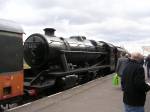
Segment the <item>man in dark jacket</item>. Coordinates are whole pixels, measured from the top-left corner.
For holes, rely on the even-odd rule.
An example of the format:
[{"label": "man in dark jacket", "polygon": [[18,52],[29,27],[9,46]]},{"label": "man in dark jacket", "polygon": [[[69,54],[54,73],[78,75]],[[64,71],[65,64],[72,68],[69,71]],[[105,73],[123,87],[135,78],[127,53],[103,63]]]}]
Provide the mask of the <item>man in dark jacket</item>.
[{"label": "man in dark jacket", "polygon": [[144,69],[141,63],[143,59],[143,56],[139,53],[133,53],[132,55],[131,53],[131,58],[128,63],[126,67],[124,68],[123,73],[122,79],[123,85],[123,100],[125,108],[125,112],[144,112],[144,106],[146,98],[146,92],[150,90],[150,86],[149,85],[145,83],[145,80]]}]

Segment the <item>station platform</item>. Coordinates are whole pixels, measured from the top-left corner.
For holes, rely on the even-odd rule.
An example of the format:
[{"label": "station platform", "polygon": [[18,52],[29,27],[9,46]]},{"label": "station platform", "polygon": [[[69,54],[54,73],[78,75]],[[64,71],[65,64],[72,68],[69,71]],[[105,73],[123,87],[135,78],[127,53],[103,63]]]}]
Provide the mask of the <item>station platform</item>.
[{"label": "station platform", "polygon": [[[16,108],[14,109],[9,110],[9,112],[123,112],[122,92],[121,88],[119,87],[114,87],[112,84],[112,76],[114,75],[108,75],[108,76],[97,79],[77,87],[58,93],[54,95],[49,96],[41,99],[37,101],[32,102]],[[147,95],[147,99],[145,107],[146,112],[150,112],[150,92],[148,92]]]}]

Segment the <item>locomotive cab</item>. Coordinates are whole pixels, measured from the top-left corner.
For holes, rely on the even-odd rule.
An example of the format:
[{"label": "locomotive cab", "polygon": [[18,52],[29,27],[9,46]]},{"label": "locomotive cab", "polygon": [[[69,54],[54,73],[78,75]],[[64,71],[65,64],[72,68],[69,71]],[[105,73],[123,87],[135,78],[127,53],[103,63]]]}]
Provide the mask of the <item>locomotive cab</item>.
[{"label": "locomotive cab", "polygon": [[21,27],[17,24],[11,21],[0,19],[0,46],[1,44],[0,51],[1,52],[0,59],[0,106],[3,107],[3,105],[14,103],[11,101],[15,101],[20,99],[20,95],[21,97],[23,94],[23,43],[22,39],[23,31]]}]

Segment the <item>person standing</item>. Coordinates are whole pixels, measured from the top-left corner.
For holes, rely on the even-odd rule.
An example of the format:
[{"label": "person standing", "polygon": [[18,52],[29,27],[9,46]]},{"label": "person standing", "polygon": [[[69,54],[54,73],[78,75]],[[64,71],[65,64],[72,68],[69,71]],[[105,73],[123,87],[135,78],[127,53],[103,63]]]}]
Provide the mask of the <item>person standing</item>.
[{"label": "person standing", "polygon": [[143,59],[143,56],[139,53],[132,53],[131,56],[131,58],[126,66],[123,71],[122,79],[123,85],[123,99],[125,112],[144,112],[144,106],[146,98],[146,91],[147,93],[150,89],[150,87],[145,81],[144,69],[141,63]]},{"label": "person standing", "polygon": [[118,59],[116,69],[115,73],[116,72],[121,78],[123,70],[125,67],[125,66],[127,63],[129,59],[127,53],[126,56],[122,56],[122,57]]},{"label": "person standing", "polygon": [[[122,56],[120,59],[119,57],[116,68],[116,71],[115,71],[120,78],[122,77],[123,71],[128,62],[129,58],[129,57],[126,53],[126,56]],[[123,88],[122,79],[121,80],[121,88]]]},{"label": "person standing", "polygon": [[147,77],[150,78],[150,55],[148,55],[145,61],[146,66],[147,70]]}]

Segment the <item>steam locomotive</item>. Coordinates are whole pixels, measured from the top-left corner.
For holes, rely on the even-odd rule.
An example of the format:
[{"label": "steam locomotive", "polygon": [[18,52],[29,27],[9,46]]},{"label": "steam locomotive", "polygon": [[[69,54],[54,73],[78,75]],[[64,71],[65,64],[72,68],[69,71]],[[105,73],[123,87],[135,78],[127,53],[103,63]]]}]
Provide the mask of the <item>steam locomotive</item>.
[{"label": "steam locomotive", "polygon": [[27,93],[33,94],[38,93],[44,90],[42,89],[48,88],[55,84],[56,88],[65,89],[75,86],[75,85],[89,81],[97,77],[103,76],[109,73],[114,71],[116,66],[117,60],[119,56],[118,54],[119,52],[123,53],[127,52],[124,49],[120,50],[119,47],[116,47],[111,44],[102,41],[88,40],[87,40],[85,36],[71,36],[70,38],[56,37],[54,33],[56,29],[50,28],[45,28],[44,31],[45,31],[45,35],[36,33],[31,35],[25,40],[24,45],[24,58],[27,63],[31,68],[32,69],[25,70],[25,87],[27,91]]},{"label": "steam locomotive", "polygon": [[[0,106],[3,106],[3,104],[13,104],[13,103],[21,100],[23,95],[35,96],[41,93],[45,90],[50,88],[67,89],[76,85],[81,84],[101,76],[103,76],[114,71],[116,66],[117,60],[121,55],[123,53],[128,53],[125,49],[117,47],[111,44],[101,41],[89,40],[84,36],[71,36],[70,38],[56,37],[54,33],[56,29],[50,28],[44,29],[45,35],[36,33],[31,35],[25,40],[24,45],[22,39],[24,33],[21,27],[17,24],[13,22],[0,19],[0,50],[1,54],[0,59]],[[28,69],[23,69],[23,59],[31,67]]]}]

